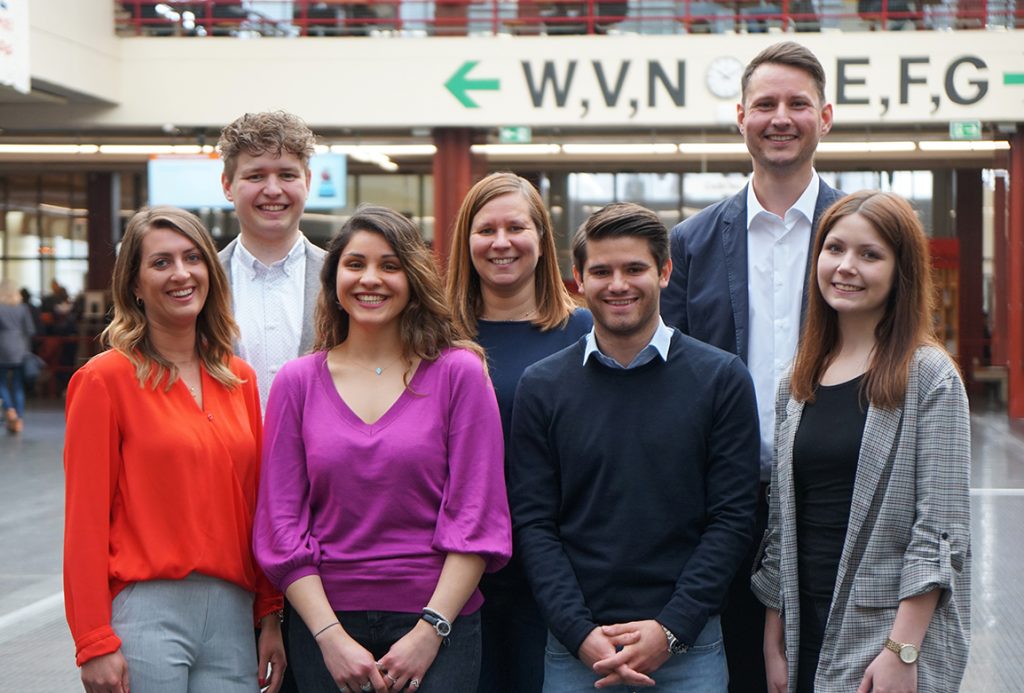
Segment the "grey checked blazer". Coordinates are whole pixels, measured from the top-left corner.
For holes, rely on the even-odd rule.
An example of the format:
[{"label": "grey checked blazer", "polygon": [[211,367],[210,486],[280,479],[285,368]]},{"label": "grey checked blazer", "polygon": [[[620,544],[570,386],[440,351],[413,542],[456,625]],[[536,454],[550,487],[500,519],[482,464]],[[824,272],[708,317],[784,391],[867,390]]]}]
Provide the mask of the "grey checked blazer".
[{"label": "grey checked blazer", "polygon": [[[304,355],[311,350],[314,337],[314,316],[316,304],[320,288],[320,275],[326,255],[326,251],[313,244],[303,236],[306,261],[302,323],[299,350],[296,356]],[[219,252],[218,256],[227,276],[229,286],[232,280],[231,271],[231,260],[239,239],[235,238]]]},{"label": "grey checked blazer", "polygon": [[[938,588],[942,594],[923,641],[918,666],[918,692],[923,693],[957,692],[966,665],[970,638],[970,435],[967,397],[956,369],[944,351],[930,346],[917,349],[910,369],[904,407],[892,411],[869,406],[858,462],[848,526],[815,680],[816,693],[852,693],[889,635],[900,600]],[[762,603],[783,613],[790,691],[795,691],[799,646],[799,601],[796,524],[792,452],[804,405],[789,396],[789,376],[780,382],[776,405],[775,463],[771,485],[769,523],[754,570],[752,588]]]}]

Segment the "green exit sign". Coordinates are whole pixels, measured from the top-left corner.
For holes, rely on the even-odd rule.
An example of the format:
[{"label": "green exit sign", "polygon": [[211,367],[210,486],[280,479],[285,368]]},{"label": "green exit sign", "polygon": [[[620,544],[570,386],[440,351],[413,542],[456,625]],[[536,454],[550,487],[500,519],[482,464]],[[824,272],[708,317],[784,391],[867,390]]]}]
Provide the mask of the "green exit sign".
[{"label": "green exit sign", "polygon": [[980,140],[982,136],[982,128],[981,121],[977,120],[957,120],[949,122],[949,135],[951,140]]},{"label": "green exit sign", "polygon": [[501,127],[499,131],[499,142],[503,144],[529,144],[532,140],[532,131],[530,127],[526,126],[516,126],[512,127]]}]

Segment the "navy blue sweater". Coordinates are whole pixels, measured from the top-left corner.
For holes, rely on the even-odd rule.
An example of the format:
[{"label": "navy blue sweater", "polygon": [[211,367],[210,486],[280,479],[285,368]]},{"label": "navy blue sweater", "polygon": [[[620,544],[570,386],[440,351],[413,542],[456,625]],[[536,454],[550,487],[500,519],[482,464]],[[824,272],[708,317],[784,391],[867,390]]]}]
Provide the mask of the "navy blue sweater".
[{"label": "navy blue sweater", "polygon": [[659,358],[632,370],[610,369],[592,358],[583,366],[583,340],[532,366],[523,375],[516,395],[510,444],[510,498],[517,543],[535,597],[553,634],[574,654],[595,626],[656,618],[686,644],[692,644],[710,617],[720,612],[731,580],[751,542],[759,471],[759,436],[756,404],[749,374],[739,358],[674,331],[667,362]]}]

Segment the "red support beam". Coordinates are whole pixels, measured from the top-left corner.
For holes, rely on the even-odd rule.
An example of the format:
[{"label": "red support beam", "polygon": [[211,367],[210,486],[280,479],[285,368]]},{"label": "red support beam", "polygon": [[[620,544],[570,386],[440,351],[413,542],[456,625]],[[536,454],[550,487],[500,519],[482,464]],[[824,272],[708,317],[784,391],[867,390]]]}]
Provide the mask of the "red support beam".
[{"label": "red support beam", "polygon": [[434,233],[433,250],[442,269],[446,267],[452,228],[459,208],[465,195],[472,186],[484,173],[483,162],[472,154],[471,149],[479,133],[471,128],[436,128],[433,132],[433,140],[437,149],[433,161],[434,205]]},{"label": "red support beam", "polygon": [[974,380],[974,366],[983,364],[983,351],[986,340],[984,335],[982,278],[983,232],[983,202],[981,169],[956,169],[955,174],[955,185],[956,235],[959,242],[960,267],[958,284],[959,294],[958,318],[959,328],[958,354],[961,368],[966,377],[967,392],[973,397],[983,393],[983,386]]},{"label": "red support beam", "polygon": [[1007,247],[1008,267],[1007,286],[1008,318],[1007,327],[1009,400],[1008,405],[1008,415],[1012,418],[1024,419],[1024,132],[1019,127],[1010,139],[1009,218],[1007,228]]},{"label": "red support beam", "polygon": [[117,174],[106,172],[89,172],[86,185],[87,207],[88,270],[86,275],[85,290],[109,290],[115,257],[114,249],[120,237],[120,231],[118,214],[120,198]]}]

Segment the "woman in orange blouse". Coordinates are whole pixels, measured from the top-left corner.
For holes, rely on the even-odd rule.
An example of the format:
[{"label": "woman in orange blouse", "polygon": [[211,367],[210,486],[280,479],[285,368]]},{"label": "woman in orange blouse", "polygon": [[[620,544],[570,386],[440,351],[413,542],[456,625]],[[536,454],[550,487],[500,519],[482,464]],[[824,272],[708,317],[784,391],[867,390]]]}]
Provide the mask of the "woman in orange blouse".
[{"label": "woman in orange blouse", "polygon": [[[139,211],[129,222],[113,272],[114,319],[103,335],[110,350],[96,357],[75,374],[68,389],[66,442],[65,603],[84,686],[89,693],[236,693],[256,693],[259,684],[276,693],[285,664],[278,615],[282,602],[253,559],[250,541],[258,480],[261,432],[260,404],[253,370],[231,353],[237,329],[231,316],[227,283],[209,235],[195,216],[170,206]],[[262,626],[257,648],[253,640],[254,617]]]}]

